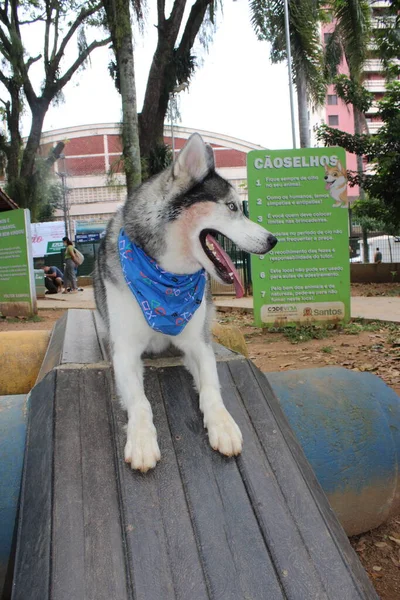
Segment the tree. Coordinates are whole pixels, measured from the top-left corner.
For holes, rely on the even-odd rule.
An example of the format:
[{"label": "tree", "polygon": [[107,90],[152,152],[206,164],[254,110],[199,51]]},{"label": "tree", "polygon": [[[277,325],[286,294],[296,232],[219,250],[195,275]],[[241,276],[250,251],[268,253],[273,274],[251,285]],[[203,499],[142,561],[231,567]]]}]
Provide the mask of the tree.
[{"label": "tree", "polygon": [[152,159],[152,154],[163,142],[164,123],[170,95],[176,86],[190,81],[196,67],[196,58],[191,52],[196,39],[199,35],[201,43],[206,46],[210,38],[210,27],[214,22],[217,0],[195,0],[184,23],[184,14],[188,0],[174,0],[170,14],[166,16],[165,0],[157,0],[157,33],[158,37],[157,46],[152,61],[147,82],[143,107],[139,117],[140,145],[141,155],[147,160]]},{"label": "tree", "polygon": [[[318,0],[298,0],[289,3],[289,21],[290,41],[293,64],[293,80],[297,90],[300,142],[301,147],[310,147],[310,130],[308,113],[309,107],[309,98],[316,105],[322,104],[325,94],[325,83],[323,77],[323,56],[319,33],[320,22],[323,17]],[[283,0],[251,0],[250,4],[252,23],[258,39],[270,42],[271,46],[271,59],[274,64],[287,59],[284,16],[284,5]]]},{"label": "tree", "polygon": [[[85,30],[91,25],[100,25],[104,19],[101,3],[91,0],[87,2],[48,0],[34,0],[21,3],[16,0],[2,0],[0,4],[0,52],[4,66],[0,76],[0,80],[8,94],[8,100],[1,100],[6,112],[9,138],[7,169],[8,189],[20,206],[30,208],[34,220],[40,199],[35,181],[35,163],[40,142],[44,118],[50,105],[59,99],[63,89],[78,69],[83,68],[93,50],[110,42],[109,37],[87,43]],[[30,56],[25,34],[27,25],[41,26],[44,41],[42,53],[34,57]],[[21,111],[22,91],[30,109],[32,118],[30,131],[25,147],[21,151],[21,140],[19,132],[19,123]],[[43,79],[40,92],[36,92],[30,73],[31,66],[39,61],[43,69]],[[64,68],[63,61],[66,50],[77,41],[77,54],[70,67]]]},{"label": "tree", "polygon": [[[122,136],[124,167],[128,196],[133,190],[141,181],[141,168],[137,111],[135,77],[130,7],[130,0],[103,0],[107,23],[110,32],[116,63],[112,62],[109,67],[110,73],[121,96],[122,104]],[[142,22],[143,16],[140,2],[134,2],[134,8],[138,22]]]},{"label": "tree", "polygon": [[[370,19],[371,11],[369,0],[331,0],[330,6],[335,24],[334,30],[325,49],[325,74],[328,80],[336,78],[340,63],[345,59],[349,70],[350,82],[349,86],[356,90],[360,90],[363,67],[368,51],[368,45],[371,39]],[[363,132],[364,115],[360,106],[353,103],[354,127],[355,133],[359,135]],[[364,251],[364,261],[368,263],[367,234],[363,229]],[[357,169],[360,177],[363,171],[363,155],[357,155]],[[350,104],[341,93],[341,88],[336,85],[337,95],[348,104]],[[364,190],[360,188],[360,198],[363,199]]]},{"label": "tree", "polygon": [[355,209],[358,216],[375,219],[385,225],[386,230],[395,233],[400,231],[400,81],[396,80],[388,83],[384,99],[380,101],[378,114],[383,121],[383,125],[377,134],[351,134],[326,126],[322,126],[319,131],[319,137],[327,146],[337,145],[343,147],[349,152],[366,157],[372,168],[367,172],[362,171],[354,175],[349,174],[350,183],[354,185],[360,185],[367,195],[356,202]]}]

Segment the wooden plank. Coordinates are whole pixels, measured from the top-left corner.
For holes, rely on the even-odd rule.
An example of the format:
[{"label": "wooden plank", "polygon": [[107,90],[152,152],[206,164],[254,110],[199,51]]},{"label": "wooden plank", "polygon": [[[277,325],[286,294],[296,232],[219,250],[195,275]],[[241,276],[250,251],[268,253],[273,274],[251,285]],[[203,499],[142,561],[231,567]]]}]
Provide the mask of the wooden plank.
[{"label": "wooden plank", "polygon": [[[362,598],[378,598],[332,511],[303,454],[300,446],[294,436],[264,375],[249,361],[236,361],[228,366],[252,423],[256,435],[267,457],[288,509],[293,516],[294,523],[300,534],[329,598],[346,598],[346,600],[358,600]],[[254,485],[258,483],[251,468],[245,460],[248,455],[244,453],[240,461],[243,476],[248,482],[249,495],[253,503],[258,500],[258,495],[254,493]],[[334,524],[333,530],[327,523]],[[306,472],[301,466],[306,466]],[[342,548],[346,548],[345,555]]]},{"label": "wooden plank", "polygon": [[108,406],[110,390],[106,371],[93,369],[72,371],[59,369],[58,373],[56,399],[54,502],[52,599],[63,600],[83,598],[87,600],[127,600],[128,596],[125,569],[124,545],[120,519],[120,508],[114,466],[114,450],[109,421]]},{"label": "wooden plank", "polygon": [[285,598],[270,556],[259,529],[253,508],[249,502],[247,493],[234,459],[226,459],[210,448],[203,426],[197,398],[190,375],[182,368],[169,368],[159,374],[167,415],[187,501],[195,532],[202,564],[207,577],[211,598],[223,598],[227,600],[238,600],[244,598],[259,600],[266,598],[270,600]]},{"label": "wooden plank", "polygon": [[53,404],[55,380],[55,373],[52,372],[32,390],[29,401],[30,405],[21,493],[16,557],[15,561],[16,567],[14,576],[12,600],[49,600],[49,583],[51,563],[50,552],[52,500],[52,477],[53,469],[52,458],[53,436]]},{"label": "wooden plank", "polygon": [[98,363],[103,361],[103,357],[94,322],[93,311],[89,310],[69,309],[68,314],[64,337],[64,345],[61,360],[61,364],[71,363],[76,364],[81,364]]},{"label": "wooden plank", "polygon": [[134,598],[150,600],[186,600],[190,598],[198,600],[205,600],[209,598],[199,558],[190,518],[184,495],[157,379],[156,372],[152,372],[150,377],[146,376],[146,394],[152,404],[155,422],[158,430],[162,459],[155,470],[144,475],[134,472],[123,460],[123,451],[126,437],[125,432],[126,417],[117,400],[113,401],[113,412],[116,431],[118,455],[117,459],[120,471],[121,493],[124,509],[125,527]]},{"label": "wooden plank", "polygon": [[69,370],[67,382],[65,375],[61,372],[57,382],[55,413],[54,467],[54,499],[52,541],[52,570],[51,597],[59,599],[83,597],[85,570],[83,507],[83,490],[81,456],[80,405],[79,392],[80,384],[74,372]]},{"label": "wooden plank", "polygon": [[65,330],[67,322],[67,313],[65,313],[56,323],[53,328],[49,343],[42,365],[37,378],[36,383],[39,383],[45,376],[48,373],[54,368],[60,364],[64,342]]}]

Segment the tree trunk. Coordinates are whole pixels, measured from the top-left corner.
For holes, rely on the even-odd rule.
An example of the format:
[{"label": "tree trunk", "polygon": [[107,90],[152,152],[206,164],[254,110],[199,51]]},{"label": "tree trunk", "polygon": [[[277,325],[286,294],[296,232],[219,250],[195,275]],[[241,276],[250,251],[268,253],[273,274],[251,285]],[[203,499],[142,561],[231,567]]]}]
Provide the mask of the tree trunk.
[{"label": "tree trunk", "polygon": [[22,178],[29,177],[34,173],[34,165],[38,149],[39,149],[42,130],[45,115],[48,109],[49,103],[42,101],[31,107],[32,115],[32,120],[31,127],[27,143],[23,153],[20,175]]},{"label": "tree trunk", "polygon": [[[148,79],[142,112],[139,116],[140,134],[140,145],[142,156],[148,157],[150,153],[158,144],[162,144],[164,139],[164,122],[169,100],[169,92],[167,89],[166,84],[168,69],[168,63],[171,61],[174,44],[165,39],[163,31],[159,30],[158,33],[159,38],[157,48],[154,55]],[[176,82],[173,81],[172,89]]]},{"label": "tree trunk", "polygon": [[18,178],[19,172],[20,153],[22,145],[22,141],[19,130],[19,125],[21,112],[20,103],[20,87],[10,82],[10,86],[9,91],[11,100],[10,101],[10,109],[7,113],[7,125],[10,135],[10,144],[7,159],[7,181],[11,182]]},{"label": "tree trunk", "polygon": [[136,93],[132,35],[130,16],[130,0],[103,0],[103,4],[106,11],[108,24],[111,35],[119,76],[119,84],[122,103],[122,135],[124,164],[128,196],[141,181],[141,167]]},{"label": "tree trunk", "polygon": [[32,118],[31,128],[26,146],[23,153],[19,177],[15,184],[15,200],[21,208],[29,208],[31,212],[31,218],[34,220],[39,201],[37,194],[34,180],[35,168],[35,162],[40,144],[44,118],[49,105],[47,101],[40,100],[33,106],[31,106]]},{"label": "tree trunk", "polygon": [[299,130],[300,136],[300,144],[301,148],[310,147],[310,132],[309,115],[308,98],[306,86],[306,80],[302,72],[296,72],[296,82],[298,105]]},{"label": "tree trunk", "polygon": [[118,55],[117,61],[119,67],[123,122],[122,127],[123,150],[127,189],[129,195],[141,182],[141,167],[137,107],[134,68],[134,63],[132,37],[131,35],[125,36],[117,53]]},{"label": "tree trunk", "polygon": [[[353,105],[354,122],[354,126],[355,134],[362,135],[362,113]],[[369,249],[367,241],[368,240],[367,231],[362,228],[363,250],[363,263],[369,263]],[[357,163],[357,174],[361,177],[364,171],[363,160],[362,156],[357,155],[356,159]],[[365,193],[363,188],[359,185],[359,197],[362,201],[365,197]]]}]

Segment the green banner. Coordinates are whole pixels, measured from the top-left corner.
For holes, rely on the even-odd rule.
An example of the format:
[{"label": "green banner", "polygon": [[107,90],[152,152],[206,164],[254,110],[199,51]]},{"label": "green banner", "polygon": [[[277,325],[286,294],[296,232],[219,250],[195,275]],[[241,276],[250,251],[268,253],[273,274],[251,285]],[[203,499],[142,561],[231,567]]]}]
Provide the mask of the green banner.
[{"label": "green banner", "polygon": [[264,256],[252,256],[252,277],[255,321],[258,326],[265,324],[271,326],[309,322],[347,321],[350,317],[350,280],[347,183],[345,152],[342,148],[308,148],[299,150],[253,151],[248,154],[248,189],[250,218],[260,224],[277,237],[278,243],[272,251]]},{"label": "green banner", "polygon": [[64,247],[63,243],[64,242],[60,241],[53,242],[55,241],[51,242],[48,242],[47,245],[46,254],[59,254],[60,252]]},{"label": "green banner", "polygon": [[0,213],[0,313],[6,316],[30,315],[36,312],[36,298],[33,273],[33,262],[30,235],[30,218],[28,210],[20,209]]}]

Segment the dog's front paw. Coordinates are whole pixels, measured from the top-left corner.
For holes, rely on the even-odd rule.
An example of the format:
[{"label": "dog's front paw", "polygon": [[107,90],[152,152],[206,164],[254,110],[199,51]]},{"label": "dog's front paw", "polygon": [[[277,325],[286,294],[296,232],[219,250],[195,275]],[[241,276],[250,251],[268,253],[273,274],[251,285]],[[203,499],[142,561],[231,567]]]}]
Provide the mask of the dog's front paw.
[{"label": "dog's front paw", "polygon": [[151,420],[141,420],[141,421],[128,424],[127,435],[127,440],[124,453],[125,457],[125,461],[131,464],[131,468],[138,470],[144,473],[155,467],[161,456],[157,440],[157,435],[155,427]]},{"label": "dog's front paw", "polygon": [[242,450],[243,439],[240,429],[230,414],[224,406],[213,411],[205,421],[205,426],[207,427],[210,444],[213,449],[218,451],[222,454],[228,456],[232,456],[240,454]]}]

